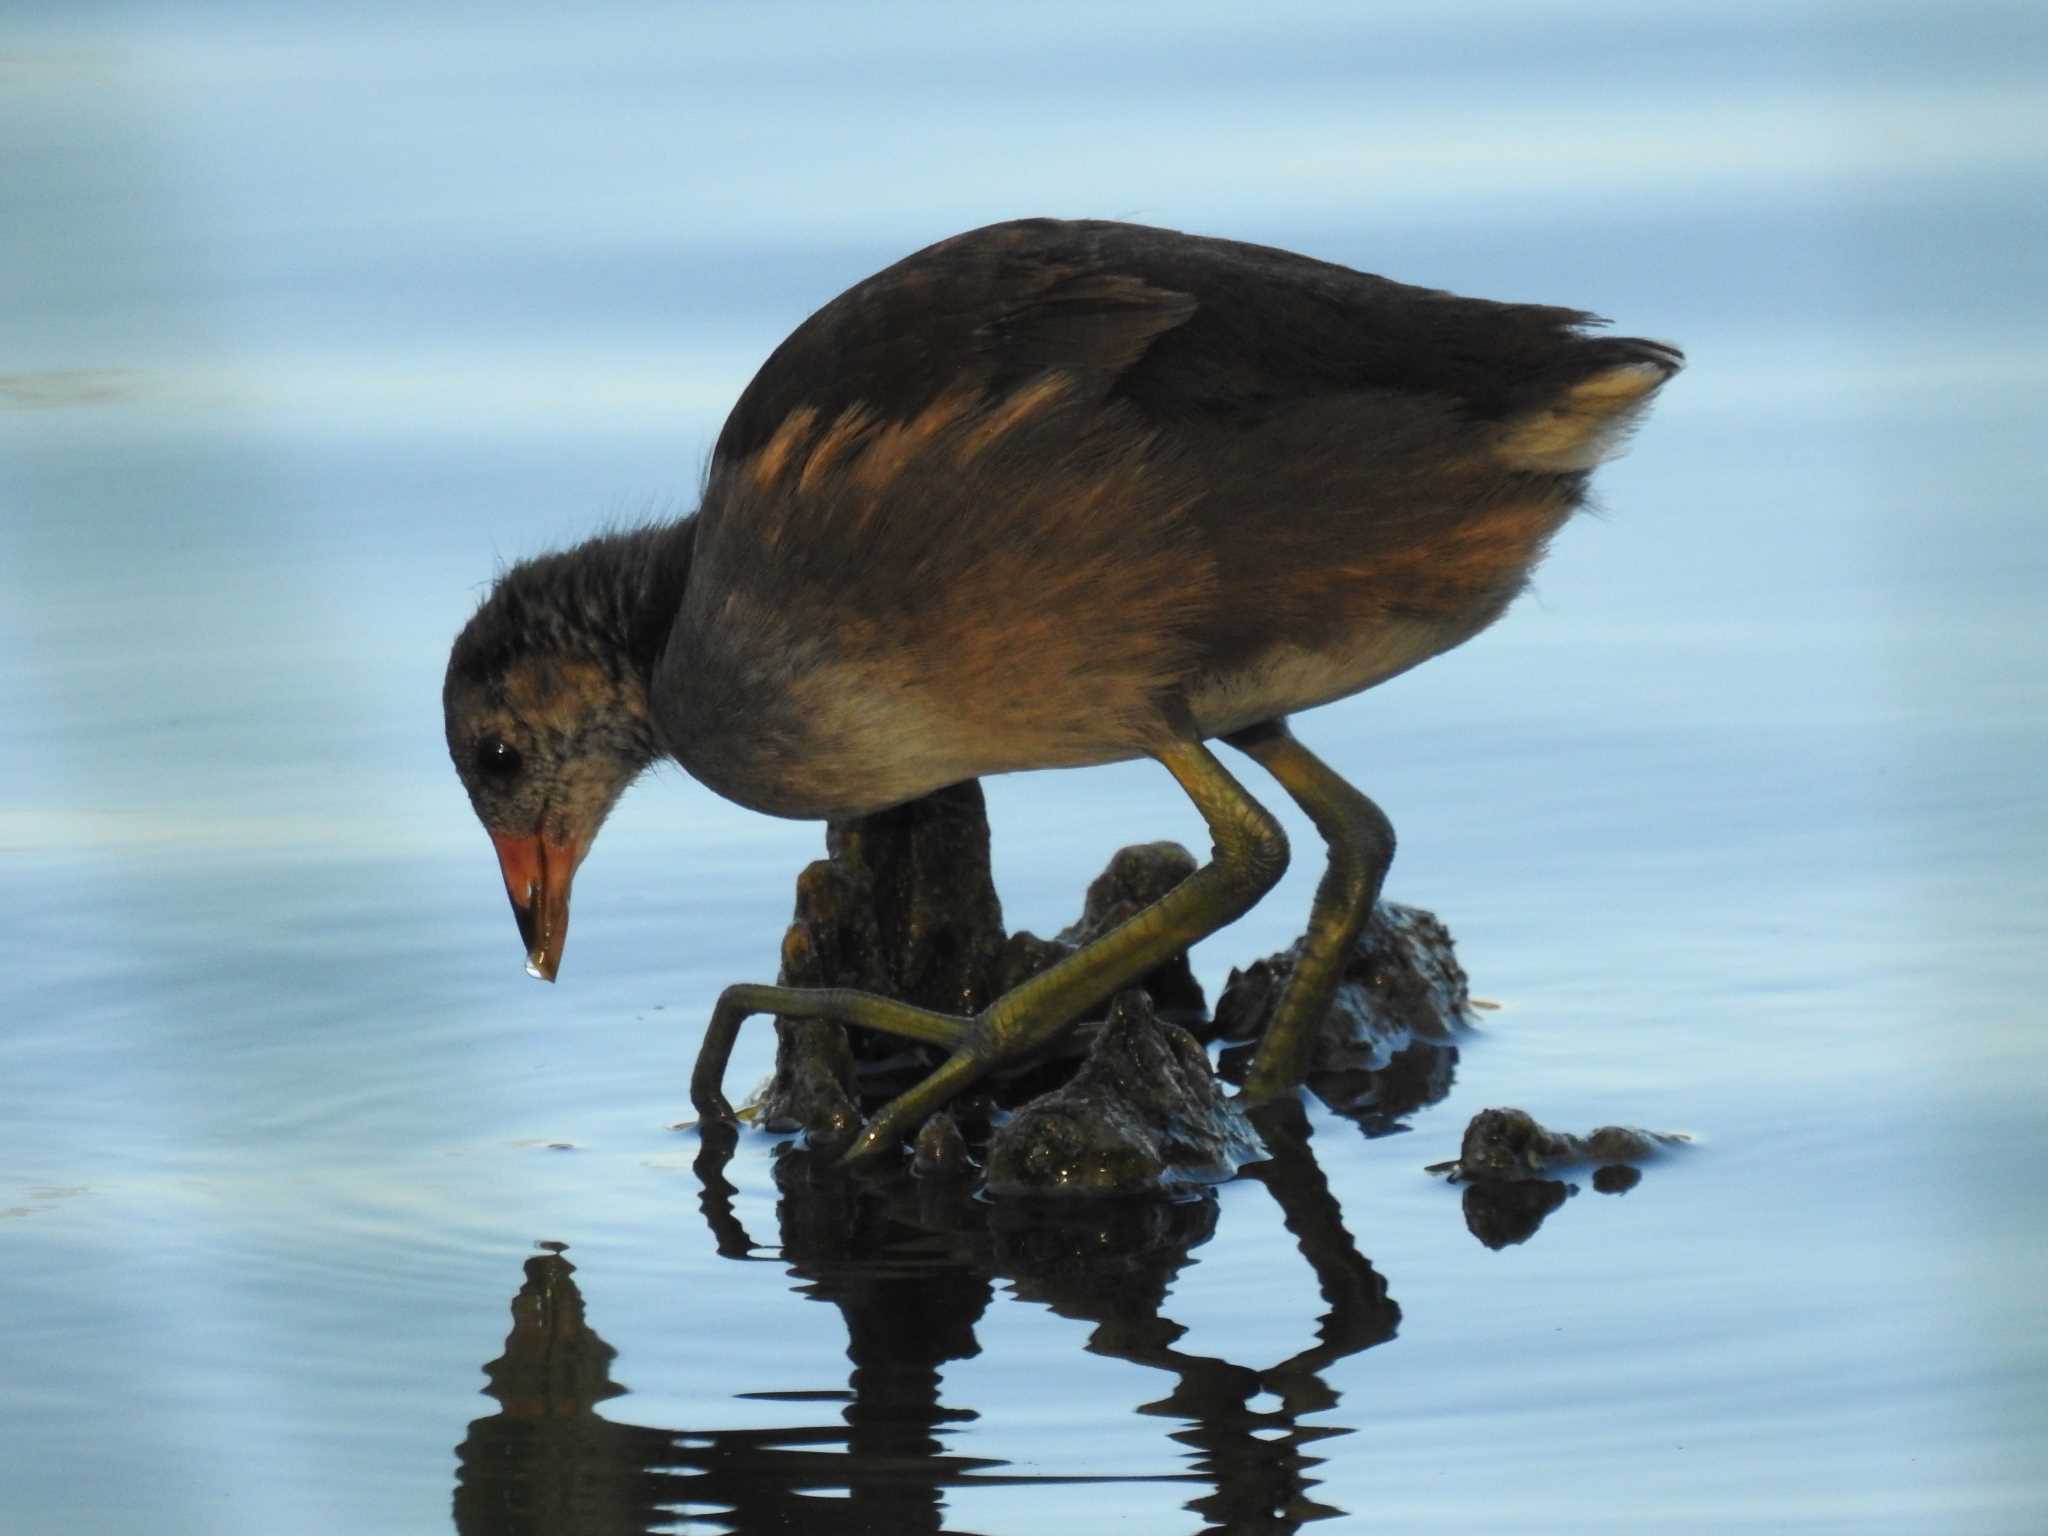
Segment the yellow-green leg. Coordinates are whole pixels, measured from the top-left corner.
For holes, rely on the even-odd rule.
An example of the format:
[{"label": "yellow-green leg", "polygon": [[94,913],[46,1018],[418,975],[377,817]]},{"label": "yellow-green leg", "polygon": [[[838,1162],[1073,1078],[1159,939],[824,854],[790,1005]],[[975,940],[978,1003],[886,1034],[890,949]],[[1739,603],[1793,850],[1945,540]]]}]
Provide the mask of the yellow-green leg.
[{"label": "yellow-green leg", "polygon": [[922,1082],[878,1111],[845,1156],[849,1161],[870,1157],[907,1139],[925,1118],[991,1070],[1045,1046],[1087,1009],[1245,912],[1276,883],[1287,863],[1287,844],[1281,828],[1199,741],[1185,741],[1156,753],[1203,814],[1213,837],[1213,858],[1168,894],[1114,930],[999,998],[973,1019],[938,1014],[856,991],[737,986],[722,994],[693,1075],[692,1096],[702,1115],[719,1118],[731,1115],[719,1085],[740,1022],[754,1012],[832,1019],[951,1046],[954,1053]]},{"label": "yellow-green leg", "polygon": [[691,1102],[706,1119],[733,1121],[735,1114],[722,1091],[722,1080],[742,1021],[753,1014],[774,1014],[794,1018],[816,1018],[869,1028],[930,1044],[956,1048],[971,1022],[961,1017],[924,1009],[874,994],[846,988],[794,988],[774,985],[738,984],[725,988],[719,999],[692,1072]]},{"label": "yellow-green leg", "polygon": [[1392,824],[1375,803],[1344,780],[1292,736],[1283,721],[1275,721],[1224,738],[1262,765],[1307,813],[1329,847],[1329,866],[1316,894],[1301,954],[1270,1020],[1243,1086],[1243,1099],[1256,1105],[1295,1091],[1308,1072],[1319,1031],[1329,1011],[1344,960],[1377,899],[1396,846]]}]

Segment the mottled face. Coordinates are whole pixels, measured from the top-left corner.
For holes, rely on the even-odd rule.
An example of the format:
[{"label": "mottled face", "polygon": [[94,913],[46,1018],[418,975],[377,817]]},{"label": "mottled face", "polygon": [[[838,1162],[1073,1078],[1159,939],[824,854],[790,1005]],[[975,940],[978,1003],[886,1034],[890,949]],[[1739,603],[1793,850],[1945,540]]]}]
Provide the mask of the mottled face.
[{"label": "mottled face", "polygon": [[494,677],[466,683],[451,676],[443,697],[450,755],[479,818],[490,831],[528,836],[541,831],[561,839],[579,831],[592,834],[638,765],[620,779],[624,763],[633,756],[633,732],[614,729],[611,718],[625,706],[603,671],[590,663],[523,657]]},{"label": "mottled face", "polygon": [[651,759],[644,703],[627,681],[595,662],[547,656],[516,656],[491,669],[476,666],[469,630],[456,645],[443,695],[448,750],[477,815],[494,843],[533,975],[552,981],[561,961],[573,877],[613,804]]}]

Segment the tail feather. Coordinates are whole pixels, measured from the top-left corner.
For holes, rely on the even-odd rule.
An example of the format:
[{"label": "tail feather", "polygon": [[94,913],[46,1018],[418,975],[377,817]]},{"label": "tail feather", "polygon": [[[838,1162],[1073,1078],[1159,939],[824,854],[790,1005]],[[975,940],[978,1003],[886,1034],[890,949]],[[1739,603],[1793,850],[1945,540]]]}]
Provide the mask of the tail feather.
[{"label": "tail feather", "polygon": [[1603,338],[1587,343],[1594,366],[1545,404],[1508,421],[1497,451],[1513,469],[1559,473],[1589,470],[1619,452],[1648,407],[1656,391],[1683,367],[1683,352],[1670,344],[1639,338]]}]

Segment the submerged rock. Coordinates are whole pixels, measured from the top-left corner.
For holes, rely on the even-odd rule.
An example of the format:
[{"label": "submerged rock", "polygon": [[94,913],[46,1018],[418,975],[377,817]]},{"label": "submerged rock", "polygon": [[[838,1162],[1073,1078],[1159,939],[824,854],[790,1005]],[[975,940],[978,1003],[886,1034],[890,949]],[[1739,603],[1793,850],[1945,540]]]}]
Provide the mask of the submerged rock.
[{"label": "submerged rock", "polygon": [[[1667,1147],[1689,1143],[1690,1136],[1618,1126],[1603,1126],[1583,1136],[1551,1131],[1521,1109],[1488,1108],[1473,1116],[1464,1134],[1458,1160],[1432,1165],[1429,1171],[1447,1174],[1451,1179],[1479,1183],[1505,1183],[1551,1179],[1556,1171],[1576,1165],[1628,1165],[1648,1160]],[[1609,1180],[1623,1190],[1634,1181]]]},{"label": "submerged rock", "polygon": [[1218,1086],[1203,1048],[1184,1028],[1158,1020],[1145,993],[1134,990],[1119,994],[1083,1065],[1066,1085],[1028,1103],[994,1134],[988,1151],[987,1187],[998,1195],[1123,1195],[1160,1193],[1181,1184],[1216,1182],[1233,1176],[1242,1163],[1262,1157],[1264,1149],[1250,1123]]}]

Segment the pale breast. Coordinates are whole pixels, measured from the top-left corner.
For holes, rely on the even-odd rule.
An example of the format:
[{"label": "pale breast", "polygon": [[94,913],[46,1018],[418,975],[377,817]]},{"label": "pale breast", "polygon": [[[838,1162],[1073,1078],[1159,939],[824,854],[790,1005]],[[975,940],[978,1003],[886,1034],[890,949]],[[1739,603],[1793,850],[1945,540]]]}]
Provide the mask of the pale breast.
[{"label": "pale breast", "polygon": [[1267,720],[1304,711],[1377,685],[1464,641],[1482,625],[1392,618],[1382,619],[1327,648],[1313,649],[1283,642],[1269,646],[1237,664],[1198,677],[1188,690],[1188,702],[1197,725],[1204,736],[1224,735]]}]

